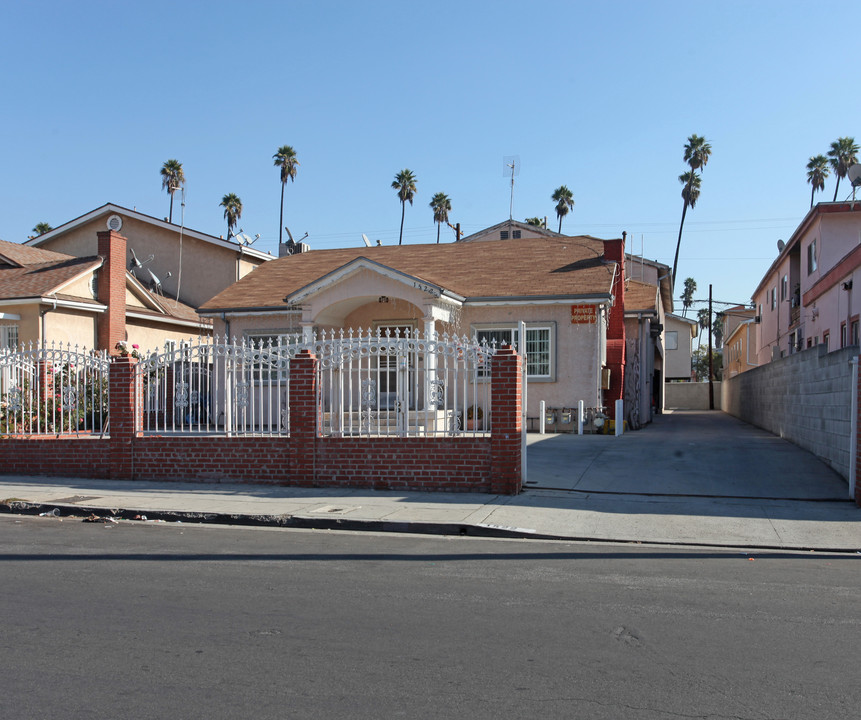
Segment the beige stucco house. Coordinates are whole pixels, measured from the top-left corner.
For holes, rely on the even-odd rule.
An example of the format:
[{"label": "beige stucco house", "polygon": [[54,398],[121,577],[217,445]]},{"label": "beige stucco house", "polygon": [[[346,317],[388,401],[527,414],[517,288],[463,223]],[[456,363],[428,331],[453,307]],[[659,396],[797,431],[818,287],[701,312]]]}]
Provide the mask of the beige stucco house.
[{"label": "beige stucco house", "polygon": [[[124,251],[117,246],[114,256],[116,271],[112,278],[109,270],[111,258],[107,245],[103,244],[101,254],[79,257],[0,240],[0,349],[12,349],[22,345],[53,343],[76,345],[83,349],[111,349],[118,340],[125,339],[142,347],[151,347],[211,332],[211,323],[198,317],[194,308],[155,293],[124,270]],[[112,322],[117,326],[109,347],[107,337],[100,343],[99,332],[105,333]]]},{"label": "beige stucco house", "polygon": [[[324,331],[344,329],[476,336],[481,339],[520,346],[519,325],[525,323],[528,383],[527,416],[536,417],[541,399],[554,408],[573,408],[582,399],[587,407],[607,406],[613,361],[612,315],[620,303],[625,241],[565,236],[512,220],[455,243],[319,250],[270,261],[202,305],[198,312],[213,321],[215,333],[258,340],[280,336],[302,336],[308,339]],[[622,383],[623,367],[617,367],[615,381]]]},{"label": "beige stucco house", "polygon": [[861,299],[854,289],[854,280],[861,278],[861,203],[819,203],[810,210],[787,242],[779,244],[778,254],[752,295],[755,307],[755,363],[760,365],[815,345],[824,344],[830,351],[859,343],[859,315],[861,311]]},{"label": "beige stucco house", "polygon": [[676,381],[692,381],[692,343],[697,334],[698,324],[696,320],[669,313],[665,317],[665,325],[664,329],[666,350],[665,355],[665,380],[669,382]]},{"label": "beige stucco house", "polygon": [[273,257],[252,247],[201,232],[113,204],[108,203],[25,243],[29,247],[53,251],[76,257],[91,257],[98,254],[97,235],[98,231],[111,230],[121,234],[127,239],[126,267],[139,283],[156,293],[196,308]]}]

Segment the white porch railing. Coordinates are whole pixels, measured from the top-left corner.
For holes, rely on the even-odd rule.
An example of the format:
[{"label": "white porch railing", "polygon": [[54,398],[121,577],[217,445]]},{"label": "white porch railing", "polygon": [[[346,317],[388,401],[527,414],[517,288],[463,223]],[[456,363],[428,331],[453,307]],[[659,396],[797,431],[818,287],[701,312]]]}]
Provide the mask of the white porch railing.
[{"label": "white porch railing", "polygon": [[360,329],[355,335],[341,331],[326,333],[315,339],[312,348],[318,359],[320,426],[323,435],[342,437],[394,435],[401,436],[443,436],[490,433],[492,414],[490,398],[490,359],[496,350],[495,346],[456,336],[425,338],[406,329],[371,332]]},{"label": "white porch railing", "polygon": [[77,346],[54,344],[43,346],[31,343],[18,349],[7,349],[0,352],[0,435],[91,435],[106,436],[108,413],[108,375],[109,361],[106,353],[88,351]]},{"label": "white porch railing", "polygon": [[184,344],[148,354],[135,366],[141,382],[135,383],[141,393],[142,419],[141,432],[156,434],[289,435],[289,358],[298,350],[297,346],[261,341],[214,338],[211,344]]}]

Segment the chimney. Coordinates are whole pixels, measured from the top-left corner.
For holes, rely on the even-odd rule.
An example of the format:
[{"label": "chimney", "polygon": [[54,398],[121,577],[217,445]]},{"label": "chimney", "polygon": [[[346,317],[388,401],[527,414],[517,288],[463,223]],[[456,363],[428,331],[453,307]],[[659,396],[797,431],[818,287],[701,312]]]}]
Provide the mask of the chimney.
[{"label": "chimney", "polygon": [[103,259],[102,268],[98,271],[97,294],[98,301],[107,306],[106,312],[97,319],[97,349],[106,350],[113,355],[119,354],[115,347],[118,342],[126,339],[125,309],[126,301],[126,263],[127,241],[125,237],[114,231],[109,230],[98,232],[98,253]]}]

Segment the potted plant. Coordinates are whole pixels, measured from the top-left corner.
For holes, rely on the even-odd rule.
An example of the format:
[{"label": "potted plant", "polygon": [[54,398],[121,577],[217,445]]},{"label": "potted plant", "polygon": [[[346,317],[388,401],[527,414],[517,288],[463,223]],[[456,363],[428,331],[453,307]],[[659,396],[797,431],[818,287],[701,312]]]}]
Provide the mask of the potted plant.
[{"label": "potted plant", "polygon": [[467,410],[467,429],[470,430],[483,429],[483,409],[479,406],[470,405]]}]

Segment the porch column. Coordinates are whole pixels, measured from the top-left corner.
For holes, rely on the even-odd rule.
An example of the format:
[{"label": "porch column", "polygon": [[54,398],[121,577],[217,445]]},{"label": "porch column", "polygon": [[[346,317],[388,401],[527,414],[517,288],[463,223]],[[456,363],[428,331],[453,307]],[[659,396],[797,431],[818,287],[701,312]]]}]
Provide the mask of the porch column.
[{"label": "porch column", "polygon": [[[426,352],[424,356],[425,370],[425,383],[424,392],[426,409],[431,410],[435,410],[438,404],[436,380],[437,380],[437,352]],[[424,323],[424,336],[426,342],[436,341],[435,318],[431,315],[427,315],[423,317]]]}]

